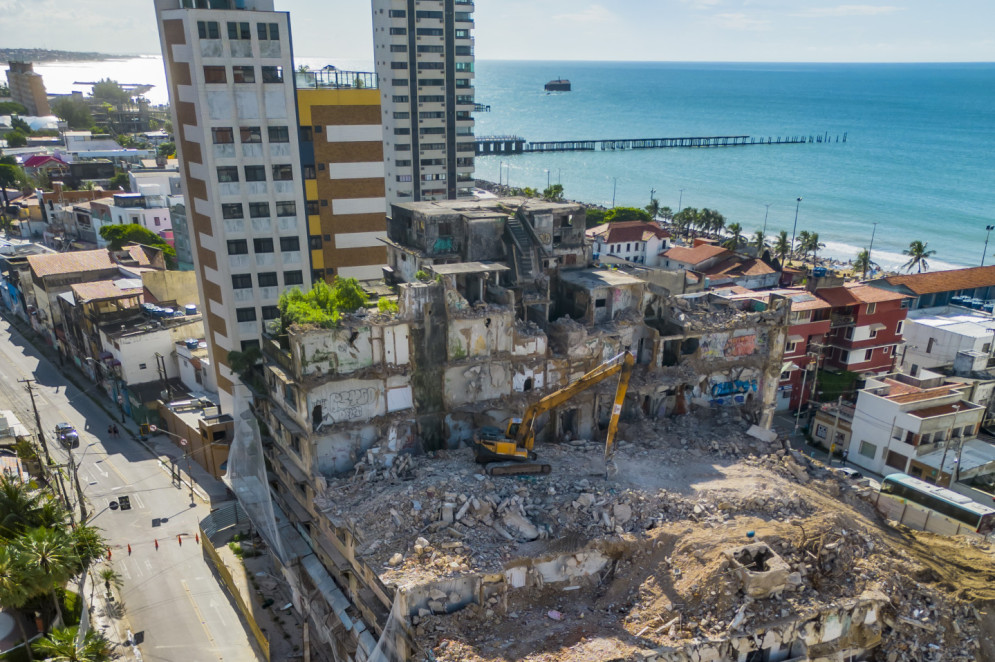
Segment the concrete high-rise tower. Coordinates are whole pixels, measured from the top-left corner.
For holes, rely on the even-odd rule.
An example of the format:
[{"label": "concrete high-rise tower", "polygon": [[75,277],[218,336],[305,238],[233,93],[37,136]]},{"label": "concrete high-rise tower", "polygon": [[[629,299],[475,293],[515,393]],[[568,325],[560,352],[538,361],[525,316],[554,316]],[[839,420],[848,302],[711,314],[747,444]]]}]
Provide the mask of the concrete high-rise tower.
[{"label": "concrete high-rise tower", "polygon": [[474,107],[473,4],[472,0],[372,0],[375,60],[381,95],[387,203],[456,198],[467,193],[473,182],[474,152]]},{"label": "concrete high-rise tower", "polygon": [[228,366],[228,352],[260,345],[263,323],[279,316],[277,305],[280,292],[291,287],[310,288],[312,278],[307,217],[301,164],[289,14],[274,11],[273,0],[154,0],[172,108],[177,154],[181,164],[193,257],[199,285],[211,362],[215,367],[223,408],[232,412],[233,383],[237,380]]}]

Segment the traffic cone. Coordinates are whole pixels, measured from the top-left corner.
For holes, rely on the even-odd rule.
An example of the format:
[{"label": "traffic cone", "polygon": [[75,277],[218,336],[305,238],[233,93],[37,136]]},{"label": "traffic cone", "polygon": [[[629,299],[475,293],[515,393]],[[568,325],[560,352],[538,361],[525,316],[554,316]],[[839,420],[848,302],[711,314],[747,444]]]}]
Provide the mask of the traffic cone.
[{"label": "traffic cone", "polygon": [[159,544],[157,539],[154,540],[155,548],[157,551],[159,548]]},{"label": "traffic cone", "polygon": [[112,556],[112,553],[109,547],[107,550],[107,556],[108,560],[110,560]]},{"label": "traffic cone", "polygon": [[177,537],[179,545],[182,546],[182,538],[181,534],[178,534]]},{"label": "traffic cone", "polygon": [[132,551],[130,544],[128,544],[127,547],[127,549],[129,556],[131,555]]},{"label": "traffic cone", "polygon": [[199,533],[196,533],[195,531],[195,541],[198,545],[199,543]]}]

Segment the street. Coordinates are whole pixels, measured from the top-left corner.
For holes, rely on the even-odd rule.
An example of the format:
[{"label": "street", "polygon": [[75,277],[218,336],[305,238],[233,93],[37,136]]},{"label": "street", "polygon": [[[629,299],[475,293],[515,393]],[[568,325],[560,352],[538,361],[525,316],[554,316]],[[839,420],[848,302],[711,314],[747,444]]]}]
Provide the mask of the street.
[{"label": "street", "polygon": [[[79,476],[88,504],[90,523],[100,528],[111,550],[110,564],[124,579],[120,594],[124,609],[123,620],[114,622],[118,632],[108,632],[113,641],[121,641],[126,630],[133,632],[143,660],[194,662],[228,660],[244,662],[258,658],[236,609],[213,575],[195,538],[199,521],[211,511],[199,498],[192,507],[189,488],[176,486],[158,460],[90,399],[90,395],[75,387],[6,320],[0,322],[0,361],[3,377],[0,381],[0,409],[10,409],[31,432],[35,432],[34,416],[23,379],[36,379],[35,398],[50,454],[57,464],[66,464],[69,455],[54,438],[55,423],[69,421],[80,433],[80,446],[72,451],[79,466]],[[109,504],[121,496],[130,497],[130,510],[111,509]],[[106,431],[115,422],[123,432],[112,439]],[[117,649],[128,659],[133,659],[131,647]],[[106,398],[99,390],[92,397]]]}]

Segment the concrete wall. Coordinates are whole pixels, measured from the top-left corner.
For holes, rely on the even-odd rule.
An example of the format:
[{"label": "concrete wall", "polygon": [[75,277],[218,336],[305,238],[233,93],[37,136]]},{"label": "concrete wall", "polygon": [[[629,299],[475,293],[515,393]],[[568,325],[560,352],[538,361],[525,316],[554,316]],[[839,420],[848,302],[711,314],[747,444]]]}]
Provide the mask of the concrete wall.
[{"label": "concrete wall", "polygon": [[365,421],[394,412],[406,410],[412,407],[412,388],[406,376],[391,376],[365,379],[357,378],[331,381],[316,385],[306,392],[304,403],[306,407],[306,420],[311,423],[310,427],[320,430],[327,426],[349,422]]},{"label": "concrete wall", "polygon": [[347,324],[335,329],[290,330],[290,339],[295,368],[298,376],[324,376],[349,374],[368,368],[386,369],[408,366],[410,362],[410,326],[406,323],[378,324]]},{"label": "concrete wall", "polygon": [[200,316],[189,318],[189,323],[167,328],[161,328],[142,333],[112,337],[101,331],[102,346],[120,362],[121,378],[127,384],[139,384],[158,380],[160,376],[157,370],[155,352],[161,354],[165,358],[166,375],[167,379],[178,377],[180,373],[174,350],[176,342],[189,338],[200,338],[204,336],[204,327]]},{"label": "concrete wall", "polygon": [[180,308],[190,304],[196,305],[199,311],[203,312],[197,286],[196,273],[192,271],[179,271],[157,270],[142,273],[142,283],[146,290],[153,296],[156,301],[176,301]]}]

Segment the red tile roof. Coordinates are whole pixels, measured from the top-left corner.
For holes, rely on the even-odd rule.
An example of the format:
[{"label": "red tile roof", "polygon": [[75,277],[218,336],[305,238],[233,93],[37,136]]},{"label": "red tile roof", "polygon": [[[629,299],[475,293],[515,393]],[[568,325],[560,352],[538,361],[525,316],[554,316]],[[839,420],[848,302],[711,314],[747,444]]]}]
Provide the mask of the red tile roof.
[{"label": "red tile roof", "polygon": [[48,155],[33,155],[26,160],[23,164],[24,167],[29,168],[36,168],[47,163],[52,162],[63,165],[69,165],[64,161],[56,156]]},{"label": "red tile roof", "polygon": [[81,251],[41,255],[30,255],[27,259],[31,269],[38,278],[56,274],[96,271],[113,268],[117,265],[112,261],[109,250],[104,249]]},{"label": "red tile roof", "polygon": [[882,279],[890,284],[904,286],[919,295],[940,292],[964,290],[995,285],[995,266],[988,266],[922,273],[887,277]]},{"label": "red tile roof", "polygon": [[905,404],[944,396],[950,394],[952,388],[948,386],[944,386],[911,392],[907,392],[896,395],[890,395],[886,397],[892,401],[901,404]]},{"label": "red tile roof", "polygon": [[835,307],[849,306],[864,303],[872,303],[892,301],[897,301],[910,297],[902,294],[866,285],[858,284],[838,287],[825,288],[817,289],[815,294]]},{"label": "red tile roof", "polygon": [[775,270],[761,260],[754,258],[743,259],[735,255],[705,270],[706,275],[713,276],[726,276],[734,278],[745,276],[757,276],[775,273]]},{"label": "red tile roof", "polygon": [[941,405],[908,412],[911,415],[921,418],[926,418],[953,413],[956,411],[966,411],[979,407],[970,402],[960,402],[960,403]]},{"label": "red tile roof", "polygon": [[624,221],[626,222],[605,223],[587,231],[588,236],[599,236],[604,243],[610,243],[646,241],[652,237],[663,239],[670,237],[670,233],[653,223],[641,221]]},{"label": "red tile roof", "polygon": [[696,265],[708,259],[722,255],[731,252],[726,249],[719,246],[704,244],[691,248],[677,246],[670,248],[662,254],[672,260],[688,264]]},{"label": "red tile roof", "polygon": [[905,394],[922,392],[921,388],[889,378],[887,378],[882,381],[890,387],[888,395],[892,397]]}]

